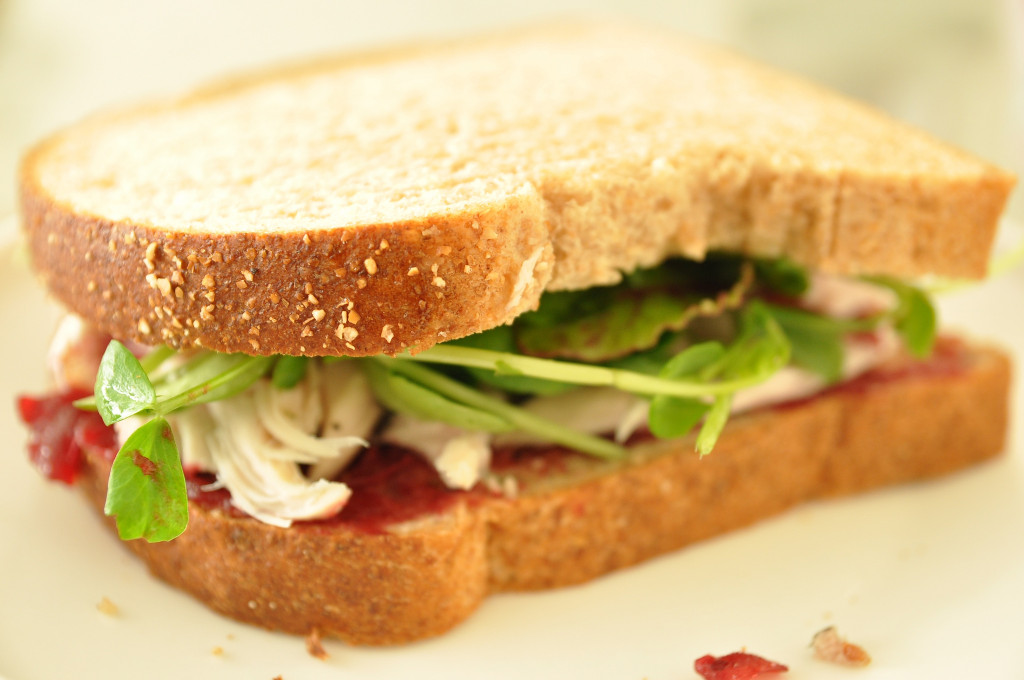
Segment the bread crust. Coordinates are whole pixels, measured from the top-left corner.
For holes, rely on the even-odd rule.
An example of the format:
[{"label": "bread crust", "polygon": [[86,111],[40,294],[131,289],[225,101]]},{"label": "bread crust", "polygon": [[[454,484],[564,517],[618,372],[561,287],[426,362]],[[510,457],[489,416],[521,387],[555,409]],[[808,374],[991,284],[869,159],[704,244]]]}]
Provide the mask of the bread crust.
[{"label": "bread crust", "polygon": [[[656,32],[586,24],[549,26],[471,39],[350,55],[298,67],[245,76],[173,101],[95,117],[45,141],[26,156],[21,173],[22,210],[32,258],[54,295],[91,324],[121,339],[257,354],[370,355],[419,348],[500,325],[537,304],[542,291],[614,283],[622,271],[655,264],[674,254],[699,258],[713,248],[765,257],[788,256],[809,267],[840,273],[982,277],[997,221],[1014,180],[1011,175],[856,103],[742,59]],[[256,178],[230,159],[253,144],[227,145],[213,161],[200,153],[204,144],[216,145],[218,124],[226,131],[252,124],[251,111],[242,103],[225,124],[217,115],[169,152],[199,155],[199,161],[170,163],[172,180],[146,178],[151,195],[134,195],[141,174],[168,155],[158,122],[277,88],[293,88],[297,100],[312,80],[329,96],[363,68],[415,99],[438,98],[430,133],[399,121],[376,151],[383,156],[393,147],[427,145],[439,155],[402,158],[391,167],[378,157],[331,174],[315,168],[345,161],[363,147],[336,145],[327,161],[311,153],[295,170],[309,173],[301,187],[328,185],[308,204],[302,195],[271,216],[285,227],[264,225],[260,202],[232,212],[254,183],[276,175],[275,158],[289,155],[292,130],[270,126]],[[398,204],[410,195],[431,197],[395,213],[345,222],[346,203],[334,200],[351,177],[372,176],[380,164],[404,183],[386,198]],[[526,99],[541,87],[531,80],[513,86],[517,72],[561,74],[562,63],[576,64],[558,77],[594,110],[567,101],[542,99],[500,134],[460,132],[501,117],[479,101]],[[442,82],[418,91],[401,74],[435,58],[442,78],[479,63],[512,64],[513,72],[484,74],[485,97],[446,91]],[[587,67],[591,58],[636,64],[621,86],[653,72],[643,100],[631,109],[618,106],[627,96],[608,97],[610,73]],[[690,89],[672,99],[649,60],[672,64],[671,82]],[[350,105],[371,119],[399,116],[405,109],[379,111],[359,100]],[[102,159],[122,152],[136,160],[139,168],[105,168]],[[174,212],[193,195],[206,212],[186,220]],[[269,181],[264,193],[248,200],[281,200],[282,186]],[[352,132],[329,125],[320,143]],[[559,132],[559,120],[590,146]],[[478,160],[486,166],[477,177],[464,170]],[[405,169],[425,165],[429,182]],[[154,129],[123,140],[119,130]],[[234,220],[229,230],[208,227],[217,220]],[[149,200],[171,208],[149,214]],[[311,206],[332,206],[326,217]],[[455,119],[472,108],[469,122]]]},{"label": "bread crust", "polygon": [[[396,644],[441,634],[467,617],[490,592],[551,588],[578,583],[774,515],[801,502],[940,476],[993,457],[1004,449],[1009,407],[1010,361],[1000,350],[976,346],[966,350],[957,370],[917,371],[903,364],[886,368],[886,379],[868,381],[854,389],[841,388],[799,403],[732,418],[712,454],[702,459],[694,454],[692,439],[638,445],[626,464],[577,459],[568,470],[541,475],[526,469],[513,471],[522,486],[519,495],[458,504],[444,513],[401,525],[382,535],[361,533],[343,525],[304,524],[282,529],[191,504],[189,529],[169,544],[127,543],[156,576],[188,592],[214,610],[248,623],[296,634],[320,633],[362,645]],[[102,512],[109,462],[92,454],[81,484],[95,507]]]},{"label": "bread crust", "polygon": [[[23,193],[26,232],[35,267],[48,289],[72,311],[113,336],[142,342],[258,355],[365,356],[419,349],[505,323],[535,304],[550,275],[552,252],[531,206],[536,196],[512,196],[499,205],[399,224],[375,225],[333,232],[213,234],[174,231],[74,214],[27,188]],[[515,289],[525,263],[533,258],[525,288]]]}]

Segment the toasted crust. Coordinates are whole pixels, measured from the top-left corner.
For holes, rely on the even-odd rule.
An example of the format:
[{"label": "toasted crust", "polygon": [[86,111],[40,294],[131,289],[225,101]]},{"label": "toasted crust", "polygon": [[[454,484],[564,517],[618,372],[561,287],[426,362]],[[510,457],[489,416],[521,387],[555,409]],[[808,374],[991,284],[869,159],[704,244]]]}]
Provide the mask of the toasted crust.
[{"label": "toasted crust", "polygon": [[466,40],[356,55],[245,77],[180,99],[92,118],[42,143],[24,159],[21,176],[22,205],[31,253],[50,290],[76,313],[118,338],[261,354],[368,355],[420,348],[508,322],[536,304],[542,291],[612,283],[624,272],[678,254],[699,258],[712,248],[772,257],[784,254],[809,267],[836,272],[981,277],[998,217],[1013,182],[1012,176],[865,107],[720,51],[652,31],[588,24],[551,26]]},{"label": "toasted crust", "polygon": [[[528,469],[513,471],[523,488],[517,498],[494,497],[396,527],[382,535],[363,534],[341,525],[297,525],[287,530],[191,505],[189,529],[177,540],[165,544],[128,543],[157,576],[191,593],[214,610],[248,623],[297,634],[316,631],[357,644],[395,644],[440,634],[466,618],[489,592],[548,588],[581,582],[764,518],[801,502],[943,475],[994,456],[1004,449],[1011,363],[1002,352],[988,348],[970,348],[952,370],[914,370],[906,363],[889,367],[884,378],[837,390],[798,404],[733,418],[712,454],[700,460],[694,453],[692,439],[637,446],[629,463],[613,464],[577,458],[567,469],[539,477]],[[93,455],[83,485],[95,507],[102,509],[109,463]]]}]

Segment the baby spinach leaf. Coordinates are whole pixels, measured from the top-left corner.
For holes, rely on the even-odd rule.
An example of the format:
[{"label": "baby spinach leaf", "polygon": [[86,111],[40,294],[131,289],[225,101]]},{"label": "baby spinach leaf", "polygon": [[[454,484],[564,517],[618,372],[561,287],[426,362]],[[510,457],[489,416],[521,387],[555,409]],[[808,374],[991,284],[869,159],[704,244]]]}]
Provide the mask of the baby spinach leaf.
[{"label": "baby spinach leaf", "polygon": [[834,383],[842,377],[844,354],[843,337],[844,331],[842,326],[816,314],[795,308],[775,305],[767,305],[768,310],[782,329],[791,345],[791,361],[795,365],[818,374],[829,383]]},{"label": "baby spinach leaf", "polygon": [[[660,438],[672,438],[682,436],[691,430],[708,412],[710,405],[704,401],[694,398],[686,398],[663,395],[656,395],[651,401],[648,416],[648,427],[653,434]],[[724,349],[720,343],[708,342],[692,346],[681,352],[666,363],[658,376],[668,379],[676,379],[694,375],[706,367],[719,360],[724,353]]]},{"label": "baby spinach leaf", "polygon": [[[371,372],[378,370],[391,371],[409,382],[429,391],[433,391],[444,399],[481,412],[489,413],[507,423],[510,429],[515,429],[534,434],[548,441],[599,457],[613,459],[624,457],[626,452],[624,448],[610,441],[570,429],[538,416],[503,400],[483,393],[468,385],[459,382],[414,361],[378,357],[366,361]],[[481,352],[475,348],[449,347],[455,354]],[[375,378],[370,375],[371,387]]]},{"label": "baby spinach leaf", "polygon": [[651,401],[648,416],[648,426],[652,434],[659,438],[673,438],[685,435],[703,418],[710,408],[709,404],[697,399],[674,397],[663,395],[657,395]]},{"label": "baby spinach leaf", "polygon": [[309,358],[302,356],[289,356],[285,355],[280,357],[275,361],[271,379],[274,386],[280,389],[289,389],[294,387],[305,377],[307,370]]},{"label": "baby spinach leaf", "polygon": [[184,477],[178,453],[169,424],[163,417],[157,417],[140,427],[129,437],[116,456],[111,468],[104,513],[115,518],[120,537],[124,540],[139,538],[152,542],[171,540],[181,534],[188,525],[187,497]]},{"label": "baby spinach leaf", "polygon": [[435,390],[425,387],[374,362],[368,362],[366,368],[371,388],[380,402],[393,411],[426,420],[443,422],[463,429],[492,432],[502,432],[509,431],[514,428],[504,419],[489,412],[478,409],[453,400]]},{"label": "baby spinach leaf", "polygon": [[895,330],[899,333],[909,351],[918,358],[925,358],[932,352],[937,332],[937,315],[935,309],[927,295],[917,287],[889,277],[866,277],[867,281],[889,288],[897,295],[898,304],[892,315]]},{"label": "baby spinach leaf", "polygon": [[168,414],[178,409],[228,398],[244,390],[269,371],[274,361],[274,357],[260,357],[241,354],[221,354],[213,352],[204,352],[187,363],[168,381],[158,381],[155,386],[160,394],[154,408],[158,414]]},{"label": "baby spinach leaf", "polygon": [[96,407],[106,425],[110,425],[137,414],[153,406],[156,399],[155,391],[145,371],[135,356],[119,341],[111,341],[104,352],[96,378],[94,391],[96,400]]},{"label": "baby spinach leaf", "polygon": [[904,340],[912,354],[920,358],[927,357],[931,352],[935,342],[937,325],[935,309],[925,294],[916,288],[910,287],[906,293],[904,313],[896,323],[896,328]]},{"label": "baby spinach leaf", "polygon": [[809,287],[810,277],[804,268],[785,258],[771,259],[759,259],[754,261],[755,270],[759,282],[784,295],[792,297],[797,297],[804,294]]}]

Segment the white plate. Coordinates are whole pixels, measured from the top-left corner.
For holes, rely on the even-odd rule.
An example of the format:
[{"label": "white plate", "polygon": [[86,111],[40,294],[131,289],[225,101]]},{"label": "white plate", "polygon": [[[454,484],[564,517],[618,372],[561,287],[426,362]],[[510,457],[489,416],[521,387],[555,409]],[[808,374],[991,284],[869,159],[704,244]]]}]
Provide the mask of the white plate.
[{"label": "white plate", "polygon": [[[694,678],[693,660],[706,653],[723,654],[743,648],[789,665],[794,678],[1012,678],[1024,673],[1024,448],[1021,443],[1020,385],[1017,389],[1014,438],[1008,456],[945,480],[873,493],[859,498],[807,505],[781,517],[579,587],[548,593],[491,597],[471,620],[440,639],[399,648],[358,649],[327,641],[328,661],[308,657],[302,639],[267,633],[224,619],[152,578],[100,524],[74,492],[39,478],[22,453],[25,434],[14,417],[13,395],[44,388],[43,356],[55,313],[32,282],[23,262],[10,249],[0,252],[0,315],[6,327],[0,341],[4,359],[0,412],[0,429],[9,449],[0,459],[0,675],[12,680],[67,678],[336,678],[608,678],[617,680]],[[1024,356],[1024,270],[1017,271],[980,287],[950,294],[942,303],[948,323],[1012,347],[1020,363]],[[874,664],[864,671],[853,672],[811,659],[807,646],[814,631],[831,624],[872,653]],[[112,617],[96,610],[103,597],[117,605],[121,614]]]}]

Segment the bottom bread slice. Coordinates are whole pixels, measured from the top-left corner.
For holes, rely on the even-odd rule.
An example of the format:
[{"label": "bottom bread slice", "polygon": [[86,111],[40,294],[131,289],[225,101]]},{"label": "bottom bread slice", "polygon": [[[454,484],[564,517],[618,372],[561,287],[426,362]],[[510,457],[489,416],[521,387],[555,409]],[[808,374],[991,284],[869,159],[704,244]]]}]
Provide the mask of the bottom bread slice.
[{"label": "bottom bread slice", "polygon": [[[711,455],[699,458],[690,439],[635,444],[628,462],[608,463],[561,452],[531,452],[501,467],[499,475],[515,479],[518,492],[510,496],[491,494],[461,497],[445,511],[370,533],[342,523],[306,523],[283,529],[192,503],[188,531],[169,543],[127,542],[156,576],[188,592],[217,612],[276,631],[337,637],[354,644],[398,644],[439,634],[468,617],[490,592],[549,588],[581,582],[778,513],[803,501],[943,475],[994,456],[1004,449],[1007,425],[1011,361],[999,350],[946,341],[937,357],[924,364],[905,360],[801,402],[733,417]],[[100,455],[88,455],[82,485],[95,506],[102,511],[110,462]]]}]

